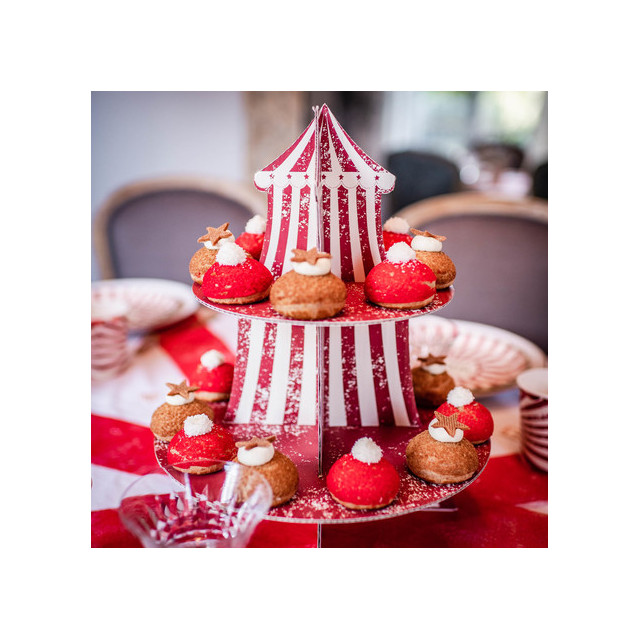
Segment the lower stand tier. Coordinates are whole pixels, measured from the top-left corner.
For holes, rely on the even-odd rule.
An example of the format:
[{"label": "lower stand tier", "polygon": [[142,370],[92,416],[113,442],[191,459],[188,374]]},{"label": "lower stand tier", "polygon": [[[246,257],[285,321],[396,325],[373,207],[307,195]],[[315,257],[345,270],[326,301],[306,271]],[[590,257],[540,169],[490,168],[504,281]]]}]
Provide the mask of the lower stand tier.
[{"label": "lower stand tier", "polygon": [[[276,448],[292,459],[298,469],[300,480],[298,491],[290,502],[271,509],[264,519],[284,522],[329,524],[363,522],[389,518],[431,507],[467,488],[480,474],[488,462],[491,447],[489,442],[476,447],[480,464],[478,472],[470,479],[461,483],[442,485],[431,484],[416,477],[408,471],[405,462],[405,451],[409,440],[422,431],[425,427],[332,427],[323,429],[322,475],[318,476],[318,426],[301,427],[230,425],[229,429],[236,440],[243,440],[251,436],[276,434]],[[385,458],[397,468],[401,481],[398,496],[392,504],[381,509],[364,511],[347,509],[333,500],[326,488],[325,476],[332,465],[341,455],[349,452],[356,439],[366,436],[371,437],[383,450]],[[167,444],[156,440],[155,447],[156,458],[161,467],[176,480],[181,475],[167,464]],[[221,482],[220,473],[201,476],[192,476],[192,484],[195,491],[202,491],[205,486]]]}]

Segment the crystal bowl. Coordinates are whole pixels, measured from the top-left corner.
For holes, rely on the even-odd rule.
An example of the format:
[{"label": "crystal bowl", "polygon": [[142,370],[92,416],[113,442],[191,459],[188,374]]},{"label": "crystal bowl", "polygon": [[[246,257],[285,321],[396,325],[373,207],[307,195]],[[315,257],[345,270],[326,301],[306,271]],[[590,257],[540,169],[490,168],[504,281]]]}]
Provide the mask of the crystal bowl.
[{"label": "crystal bowl", "polygon": [[144,547],[158,548],[171,547],[245,547],[257,525],[270,508],[272,497],[271,486],[261,477],[251,483],[248,495],[245,488],[240,498],[240,483],[243,468],[235,462],[220,461],[224,466],[220,472],[199,476],[176,472],[170,476],[158,473],[151,473],[140,477],[127,488],[122,497],[119,509],[119,516],[125,527],[140,540]]}]

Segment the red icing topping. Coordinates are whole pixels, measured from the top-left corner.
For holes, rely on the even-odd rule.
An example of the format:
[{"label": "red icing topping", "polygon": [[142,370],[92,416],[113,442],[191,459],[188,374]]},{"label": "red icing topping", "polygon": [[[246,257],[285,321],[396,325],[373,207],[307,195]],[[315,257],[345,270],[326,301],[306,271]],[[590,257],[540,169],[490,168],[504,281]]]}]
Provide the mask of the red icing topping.
[{"label": "red icing topping", "polygon": [[494,427],[493,418],[489,410],[477,401],[471,403],[459,408],[447,402],[438,407],[436,411],[446,416],[458,412],[458,420],[463,424],[470,428],[464,431],[464,437],[475,444],[483,442],[490,438],[493,433]]},{"label": "red icing topping", "polygon": [[377,463],[364,463],[354,458],[350,453],[338,459],[333,465],[327,475],[327,488],[335,497],[342,501],[358,505],[382,505],[391,501],[396,496],[401,482],[398,473],[393,465],[383,458]]},{"label": "red icing topping", "polygon": [[202,291],[203,296],[221,300],[231,298],[247,297],[267,289],[273,281],[273,277],[271,273],[263,264],[252,258],[248,258],[243,262],[237,265],[224,265],[217,262],[208,269],[203,278]]},{"label": "red icing topping", "polygon": [[167,453],[167,460],[170,465],[185,469],[191,466],[199,466],[206,467],[211,465],[216,460],[232,460],[235,456],[237,451],[234,440],[230,433],[222,427],[214,424],[211,432],[197,436],[187,436],[182,428],[170,441]]},{"label": "red icing topping", "polygon": [[392,263],[388,261],[384,261],[375,266],[366,277],[364,290],[367,298],[372,302],[401,303],[406,303],[422,301],[435,294],[435,275],[429,267],[416,259],[401,263]]},{"label": "red icing topping", "polygon": [[200,391],[204,391],[224,393],[230,393],[232,385],[234,369],[233,365],[228,363],[224,363],[210,370],[199,364],[191,381],[191,384],[198,386]]},{"label": "red icing topping", "polygon": [[383,242],[385,251],[388,251],[390,247],[394,244],[398,242],[404,242],[410,246],[413,238],[412,235],[394,232],[383,230]]},{"label": "red icing topping", "polygon": [[249,252],[254,259],[259,260],[260,258],[263,246],[265,234],[256,234],[244,232],[234,241],[246,251]]}]

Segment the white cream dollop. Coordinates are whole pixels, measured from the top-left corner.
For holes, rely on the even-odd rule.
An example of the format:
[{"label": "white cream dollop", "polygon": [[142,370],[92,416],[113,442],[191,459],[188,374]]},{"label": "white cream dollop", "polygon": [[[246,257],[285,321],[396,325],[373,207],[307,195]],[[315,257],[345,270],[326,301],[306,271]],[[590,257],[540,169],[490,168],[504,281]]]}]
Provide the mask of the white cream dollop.
[{"label": "white cream dollop", "polygon": [[238,449],[237,456],[239,462],[244,465],[249,466],[259,466],[265,464],[273,459],[275,452],[273,445],[269,442],[268,446],[258,446],[248,449],[241,447]]},{"label": "white cream dollop", "polygon": [[459,408],[472,403],[475,399],[471,391],[465,387],[457,386],[450,391],[447,396],[447,402],[455,407]]},{"label": "white cream dollop", "polygon": [[213,427],[213,423],[209,417],[205,414],[199,414],[187,417],[184,421],[184,433],[189,437],[203,435],[210,432]]},{"label": "white cream dollop", "polygon": [[216,256],[216,263],[229,266],[236,266],[246,261],[247,257],[245,251],[238,245],[233,242],[222,245]]},{"label": "white cream dollop", "polygon": [[319,276],[328,274],[331,270],[331,260],[328,258],[319,258],[314,265],[307,262],[293,262],[293,271],[302,275]]},{"label": "white cream dollop", "polygon": [[208,370],[211,370],[218,367],[225,362],[224,355],[220,352],[214,349],[212,349],[202,354],[200,358],[200,362],[203,367]]},{"label": "white cream dollop", "polygon": [[435,418],[428,424],[428,431],[432,438],[441,442],[455,443],[461,441],[464,435],[464,431],[461,429],[456,429],[454,436],[450,436],[444,427],[432,427],[437,422],[437,418]]},{"label": "white cream dollop", "polygon": [[403,242],[399,242],[392,245],[386,253],[386,258],[389,262],[396,263],[402,263],[407,262],[416,258],[416,253],[410,246]]},{"label": "white cream dollop", "polygon": [[204,246],[208,249],[213,250],[220,250],[225,244],[235,243],[235,238],[232,233],[230,236],[222,238],[218,240],[215,245],[208,240],[204,242]]},{"label": "white cream dollop", "polygon": [[266,220],[263,216],[259,215],[255,215],[246,223],[245,228],[245,232],[253,234],[261,234],[265,233],[266,227]]},{"label": "white cream dollop", "polygon": [[385,221],[383,228],[385,230],[394,233],[407,234],[408,236],[410,230],[410,226],[408,222],[403,218],[397,217],[392,217]]},{"label": "white cream dollop", "polygon": [[411,243],[411,247],[416,251],[433,252],[441,252],[443,247],[442,242],[432,237],[422,236],[418,235],[413,238]]},{"label": "white cream dollop", "polygon": [[352,447],[351,454],[355,459],[367,464],[376,463],[380,461],[382,457],[382,450],[370,437],[364,437],[357,440]]},{"label": "white cream dollop", "polygon": [[166,403],[171,405],[178,406],[187,404],[193,402],[195,398],[194,392],[189,392],[187,399],[182,396],[178,394],[172,395],[166,395]]},{"label": "white cream dollop", "polygon": [[433,375],[439,375],[445,373],[446,369],[446,365],[438,363],[434,363],[436,364],[424,365],[423,364],[422,369]]}]

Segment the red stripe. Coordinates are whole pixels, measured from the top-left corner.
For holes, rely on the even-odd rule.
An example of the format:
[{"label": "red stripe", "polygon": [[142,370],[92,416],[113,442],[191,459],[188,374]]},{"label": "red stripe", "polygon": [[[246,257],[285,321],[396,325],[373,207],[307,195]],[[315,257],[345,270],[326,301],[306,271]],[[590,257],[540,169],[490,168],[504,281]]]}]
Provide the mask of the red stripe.
[{"label": "red stripe", "polygon": [[329,423],[329,380],[330,376],[329,361],[329,350],[330,332],[329,327],[323,327],[322,330],[318,327],[318,331],[322,333],[323,337],[322,342],[322,366],[318,371],[318,376],[323,376],[323,381],[324,399],[324,413],[323,424],[328,425]]},{"label": "red stripe", "polygon": [[[250,418],[250,422],[255,422],[261,424],[265,423],[268,404],[269,392],[271,385],[273,370],[273,364],[275,349],[275,342],[278,324],[271,322],[265,323],[265,332],[262,347],[261,361],[256,389],[256,393]],[[283,383],[283,379],[279,379],[278,384]]]},{"label": "red stripe", "polygon": [[158,469],[158,464],[155,457],[153,444],[154,440],[153,435],[148,427],[144,427],[120,420],[96,415],[91,415],[91,463],[118,470],[141,475]]},{"label": "red stripe", "polygon": [[337,188],[338,204],[338,222],[339,226],[338,233],[340,238],[341,258],[341,272],[340,276],[344,281],[349,282],[353,281],[353,264],[351,252],[350,227],[348,199],[348,190],[342,185]]},{"label": "red stripe", "polygon": [[343,389],[346,413],[347,426],[361,426],[361,417],[359,407],[357,376],[357,365],[355,355],[355,330],[353,326],[345,326],[340,328],[341,336],[341,344],[343,359],[342,375],[343,377]]},{"label": "red stripe", "polygon": [[[339,169],[345,172],[357,172],[357,169],[344,146],[337,135],[332,119],[329,116],[327,119],[329,132],[334,149],[340,166]],[[334,168],[334,170],[338,170],[338,168]],[[324,116],[327,117],[328,114]]]},{"label": "red stripe", "polygon": [[394,420],[388,385],[383,347],[382,332],[382,328],[380,324],[373,324],[369,326],[369,336],[371,352],[373,377],[379,425],[384,426],[394,425]]},{"label": "red stripe", "polygon": [[321,171],[332,171],[331,159],[330,152],[329,137],[327,129],[327,124],[326,120],[322,120],[320,126],[320,134],[318,144],[319,153],[320,157],[318,159]]},{"label": "red stripe", "polygon": [[322,212],[321,216],[322,222],[322,241],[323,245],[319,250],[326,252],[330,252],[331,250],[330,236],[331,226],[330,214],[331,192],[329,188],[323,185],[322,190]]},{"label": "red stripe", "polygon": [[304,326],[298,325],[293,325],[291,336],[291,351],[289,369],[289,383],[287,394],[284,413],[284,424],[290,425],[298,423],[298,419],[303,366],[304,362],[304,340],[305,330]]},{"label": "red stripe", "polygon": [[315,152],[315,130],[314,130],[308,141],[306,146],[294,165],[291,170],[293,172],[303,172],[308,170],[312,158]]},{"label": "red stripe", "polygon": [[238,324],[238,347],[236,357],[236,363],[234,369],[234,378],[225,416],[225,422],[234,422],[239,405],[240,398],[242,393],[245,378],[249,347],[249,334],[251,326],[251,321],[246,319],[239,319]]},{"label": "red stripe", "polygon": [[358,217],[359,236],[363,265],[365,276],[373,268],[374,263],[369,238],[368,226],[375,214],[372,216],[368,215],[366,200],[366,190],[359,185],[356,189],[356,198]]},{"label": "red stripe", "polygon": [[309,219],[310,205],[311,189],[309,185],[305,185],[300,191],[299,222],[297,241],[295,247],[302,249],[307,249]]},{"label": "red stripe", "polygon": [[396,341],[396,345],[398,357],[398,366],[401,384],[405,405],[410,423],[411,425],[420,426],[420,421],[416,405],[410,366],[409,347],[409,322],[406,320],[395,323]]},{"label": "red stripe", "polygon": [[282,217],[278,234],[277,247],[273,262],[270,269],[275,278],[282,274],[282,268],[286,257],[286,250],[290,229],[291,202],[292,200],[292,186],[289,185],[283,189],[281,213]]}]

